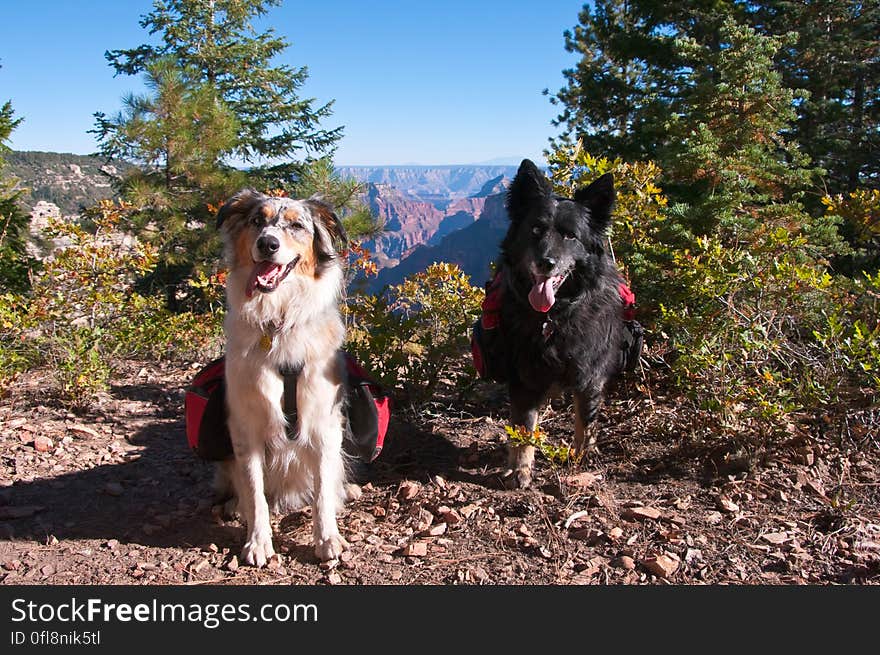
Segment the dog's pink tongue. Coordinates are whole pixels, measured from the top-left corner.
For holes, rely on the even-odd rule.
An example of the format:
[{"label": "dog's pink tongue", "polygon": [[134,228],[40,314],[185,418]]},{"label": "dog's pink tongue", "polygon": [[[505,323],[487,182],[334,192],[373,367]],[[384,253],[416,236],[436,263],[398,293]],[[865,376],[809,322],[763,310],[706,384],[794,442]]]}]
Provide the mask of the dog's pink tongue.
[{"label": "dog's pink tongue", "polygon": [[555,293],[561,281],[562,276],[555,276],[538,280],[529,293],[528,298],[531,305],[538,312],[546,313],[552,307],[555,302]]},{"label": "dog's pink tongue", "polygon": [[273,262],[264,261],[255,263],[246,288],[246,296],[250,298],[258,285],[265,287],[270,287],[280,273],[283,267],[279,264]]}]

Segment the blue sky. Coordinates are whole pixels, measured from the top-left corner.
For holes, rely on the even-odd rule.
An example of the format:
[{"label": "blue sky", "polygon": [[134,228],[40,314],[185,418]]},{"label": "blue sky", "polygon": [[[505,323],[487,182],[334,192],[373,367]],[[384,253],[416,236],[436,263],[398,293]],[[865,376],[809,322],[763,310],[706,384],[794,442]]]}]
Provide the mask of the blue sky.
[{"label": "blue sky", "polygon": [[[302,94],[323,103],[335,98],[334,113],[324,126],[346,128],[335,158],[337,165],[474,163],[499,158],[539,157],[556,130],[549,122],[557,113],[540,91],[548,86],[552,92],[563,86],[562,69],[574,66],[575,56],[564,51],[563,31],[575,25],[582,2],[572,0],[483,0],[434,2],[378,0],[326,0],[322,2],[287,0],[257,24],[261,28],[272,27],[291,44],[278,63],[309,67],[309,77]],[[118,112],[122,95],[143,89],[138,78],[115,76],[103,56],[106,50],[134,47],[150,39],[138,22],[152,8],[149,0],[0,0],[0,102],[11,100],[17,116],[25,118],[8,143],[13,149],[89,153],[98,149],[91,130],[95,111]]]}]

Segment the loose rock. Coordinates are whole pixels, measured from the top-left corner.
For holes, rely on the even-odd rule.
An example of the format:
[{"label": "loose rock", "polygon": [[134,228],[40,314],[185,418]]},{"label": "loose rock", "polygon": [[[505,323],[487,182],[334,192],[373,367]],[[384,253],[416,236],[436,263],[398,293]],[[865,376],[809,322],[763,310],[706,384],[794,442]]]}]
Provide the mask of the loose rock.
[{"label": "loose rock", "polygon": [[646,558],[640,561],[640,564],[651,573],[662,578],[667,578],[674,574],[680,565],[679,561],[675,560],[667,554],[662,554],[655,556]]},{"label": "loose rock", "polygon": [[568,484],[575,487],[584,488],[593,486],[601,480],[601,476],[596,475],[588,472],[582,472],[565,477],[565,480]]},{"label": "loose rock", "polygon": [[643,520],[654,520],[659,519],[662,514],[660,510],[650,507],[634,507],[626,509],[622,514],[622,517],[626,519],[642,521]]},{"label": "loose rock", "polygon": [[775,532],[773,533],[766,533],[761,536],[762,539],[772,544],[776,545],[780,545],[787,541],[789,538],[787,534],[783,532]]},{"label": "loose rock", "polygon": [[423,557],[427,555],[427,542],[419,541],[409,543],[405,546],[402,552],[403,556],[416,557]]},{"label": "loose rock", "polygon": [[421,489],[421,485],[417,482],[406,480],[401,482],[397,493],[397,497],[402,500],[410,500],[414,498],[418,495]]},{"label": "loose rock", "polygon": [[47,452],[51,450],[54,446],[53,440],[45,436],[40,435],[34,438],[33,444],[35,449],[40,452]]},{"label": "loose rock", "polygon": [[730,513],[735,513],[740,510],[739,505],[734,502],[725,496],[719,496],[717,500],[717,504],[719,509],[725,512]]},{"label": "loose rock", "polygon": [[581,528],[583,529],[570,530],[569,535],[570,539],[586,541],[589,544],[596,544],[604,540],[605,533],[600,530],[593,528]]},{"label": "loose rock", "polygon": [[67,426],[67,430],[73,433],[84,437],[99,438],[100,436],[98,432],[91,428],[87,426],[80,424],[72,424]]},{"label": "loose rock", "polygon": [[635,561],[629,556],[624,555],[612,561],[612,565],[618,568],[621,568],[627,570],[634,570],[636,567]]}]

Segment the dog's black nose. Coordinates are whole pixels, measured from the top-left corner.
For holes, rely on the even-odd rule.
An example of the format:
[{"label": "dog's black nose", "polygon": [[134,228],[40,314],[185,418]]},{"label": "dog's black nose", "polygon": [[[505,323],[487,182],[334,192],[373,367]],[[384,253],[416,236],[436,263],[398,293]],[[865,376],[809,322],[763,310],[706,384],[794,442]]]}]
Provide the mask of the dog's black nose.
[{"label": "dog's black nose", "polygon": [[273,254],[278,251],[280,247],[280,243],[277,237],[269,235],[266,235],[259,237],[256,244],[259,251],[264,254],[269,255]]},{"label": "dog's black nose", "polygon": [[538,260],[538,267],[544,272],[548,273],[554,269],[556,265],[556,260],[550,257],[543,257]]}]

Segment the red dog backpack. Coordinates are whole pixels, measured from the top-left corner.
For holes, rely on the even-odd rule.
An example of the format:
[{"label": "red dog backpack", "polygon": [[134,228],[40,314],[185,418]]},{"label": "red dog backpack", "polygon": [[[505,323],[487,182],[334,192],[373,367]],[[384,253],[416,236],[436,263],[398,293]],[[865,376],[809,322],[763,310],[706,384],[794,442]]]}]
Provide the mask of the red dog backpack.
[{"label": "red dog backpack", "polygon": [[499,271],[487,285],[486,292],[481,308],[482,312],[480,318],[473,324],[471,338],[471,351],[473,363],[481,378],[501,382],[506,381],[505,359],[501,350],[501,342],[498,327],[500,323],[504,280],[503,276]]},{"label": "red dog backpack", "polygon": [[[506,356],[503,350],[503,343],[499,328],[501,321],[501,311],[504,295],[504,272],[499,270],[487,285],[480,318],[473,324],[471,332],[471,353],[474,366],[480,378],[497,382],[507,382]],[[622,305],[623,328],[617,366],[619,372],[635,370],[644,347],[645,330],[642,325],[635,320],[635,295],[626,283],[621,283],[618,290]]]},{"label": "red dog backpack", "polygon": [[[185,393],[185,419],[187,440],[194,452],[204,459],[216,462],[233,457],[233,449],[227,423],[225,400],[225,357],[213,361],[200,370]],[[345,441],[345,449],[365,462],[371,462],[379,455],[383,447],[390,419],[391,399],[382,387],[372,379],[351,355],[344,352],[347,372],[346,391],[347,399],[346,408],[349,425]],[[295,397],[296,373],[283,373],[285,390],[284,398]]]}]

